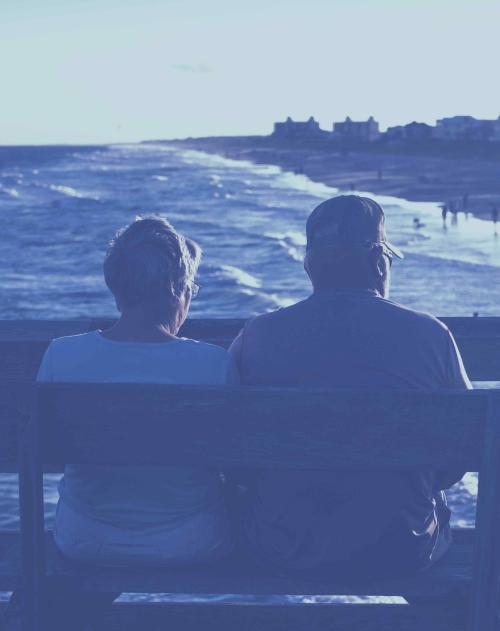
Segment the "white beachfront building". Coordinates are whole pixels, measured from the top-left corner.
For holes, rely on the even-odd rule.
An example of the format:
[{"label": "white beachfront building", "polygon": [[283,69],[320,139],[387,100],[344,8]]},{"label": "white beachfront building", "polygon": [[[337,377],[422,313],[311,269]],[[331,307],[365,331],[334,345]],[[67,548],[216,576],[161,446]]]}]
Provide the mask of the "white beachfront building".
[{"label": "white beachfront building", "polygon": [[481,141],[500,142],[500,116],[496,119],[477,119],[471,116],[455,116],[437,120],[436,126],[434,130],[434,137],[443,140],[449,141],[466,140]]},{"label": "white beachfront building", "polygon": [[372,116],[366,121],[353,121],[349,116],[342,122],[335,122],[333,125],[333,133],[335,138],[349,140],[355,140],[369,142],[377,140],[380,136],[379,124]]},{"label": "white beachfront building", "polygon": [[288,140],[295,139],[318,138],[328,133],[323,130],[321,130],[318,122],[312,116],[306,121],[295,121],[290,117],[287,118],[285,122],[278,122],[274,123],[274,130],[272,136],[279,139],[286,139]]}]

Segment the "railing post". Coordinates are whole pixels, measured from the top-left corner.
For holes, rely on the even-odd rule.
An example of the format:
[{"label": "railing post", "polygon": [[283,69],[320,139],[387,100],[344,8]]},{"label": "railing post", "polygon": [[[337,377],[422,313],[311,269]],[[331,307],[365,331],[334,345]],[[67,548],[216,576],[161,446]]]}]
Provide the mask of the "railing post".
[{"label": "railing post", "polygon": [[500,412],[500,392],[492,392],[489,396],[483,451],[479,476],[476,522],[476,536],[473,583],[471,593],[471,608],[470,631],[496,631],[497,627],[500,587]]},{"label": "railing post", "polygon": [[39,434],[39,395],[38,388],[36,385],[31,407],[31,416],[21,441],[20,450],[19,485],[22,551],[23,591],[23,631],[37,631],[42,629],[42,620],[44,599],[43,597],[45,574],[44,508],[43,483],[43,472],[41,464]]}]

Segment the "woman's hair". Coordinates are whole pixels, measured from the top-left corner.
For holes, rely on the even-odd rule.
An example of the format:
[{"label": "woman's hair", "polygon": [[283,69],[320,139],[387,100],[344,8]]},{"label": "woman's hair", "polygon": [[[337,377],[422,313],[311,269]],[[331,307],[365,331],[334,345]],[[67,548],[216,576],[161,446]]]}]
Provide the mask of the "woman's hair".
[{"label": "woman's hair", "polygon": [[173,308],[178,304],[178,300],[188,284],[193,281],[201,259],[201,249],[195,242],[178,233],[167,220],[158,216],[137,217],[135,221],[127,227],[118,231],[109,244],[104,263],[104,275],[106,284],[114,296],[120,309],[143,303],[154,305],[167,304]]}]

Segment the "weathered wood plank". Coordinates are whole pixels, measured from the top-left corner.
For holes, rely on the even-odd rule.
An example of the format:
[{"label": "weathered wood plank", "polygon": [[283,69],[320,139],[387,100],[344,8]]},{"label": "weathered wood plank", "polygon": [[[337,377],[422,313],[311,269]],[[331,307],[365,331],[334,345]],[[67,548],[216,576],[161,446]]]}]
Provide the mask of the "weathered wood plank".
[{"label": "weathered wood plank", "polygon": [[464,616],[460,607],[446,609],[429,615],[412,607],[401,605],[363,604],[341,605],[312,604],[272,605],[222,605],[200,604],[192,605],[180,603],[135,605],[123,603],[114,605],[98,629],[105,631],[139,629],[146,631],[164,631],[169,628],[178,631],[260,631],[390,631],[460,631],[464,629]]},{"label": "weathered wood plank", "polygon": [[[210,567],[148,568],[133,567],[123,568],[97,568],[69,562],[59,553],[53,541],[51,532],[45,535],[48,572],[52,575],[66,576],[79,579],[85,587],[96,590],[153,593],[194,594],[293,595],[348,595],[429,596],[449,593],[453,591],[462,592],[470,587],[473,553],[472,532],[459,531],[455,536],[454,544],[442,561],[429,571],[416,576],[382,579],[361,577],[348,579],[343,577],[321,578],[289,578],[270,575],[264,570],[252,568],[235,561],[226,561]],[[9,591],[19,587],[22,564],[20,534],[12,532],[0,533],[0,590]]]},{"label": "weathered wood plank", "polygon": [[210,466],[233,467],[315,469],[405,469],[457,467],[472,471],[477,470],[480,460],[488,391],[450,393],[374,393],[263,388],[231,388],[220,386],[179,386],[123,384],[39,384],[40,417],[44,464],[65,462],[95,464],[139,465],[204,463]]},{"label": "weathered wood plank", "polygon": [[[112,323],[111,319],[96,318],[92,320],[58,321],[0,321],[0,379],[34,379],[43,353],[50,340],[57,337],[79,333],[98,328],[106,328]],[[485,380],[489,381],[500,380],[500,318],[474,318],[442,318],[455,335],[471,379],[478,381]],[[193,319],[186,322],[180,333],[185,336],[206,341],[227,347],[244,324],[244,320],[232,319]]]},{"label": "weathered wood plank", "polygon": [[0,472],[4,473],[9,472],[14,472],[18,470],[18,463],[20,440],[20,436],[24,428],[28,422],[31,411],[32,399],[34,388],[32,384],[26,383],[0,383]]},{"label": "weathered wood plank", "polygon": [[497,610],[500,594],[500,509],[499,505],[500,489],[500,393],[496,392],[490,396],[488,415],[484,438],[485,446],[479,474],[479,486],[476,525],[477,530],[476,549],[476,563],[474,572],[473,595],[473,606],[471,614],[471,631],[495,631],[497,627]]},{"label": "weathered wood plank", "polygon": [[[169,629],[176,631],[265,631],[423,631],[465,631],[463,607],[450,606],[430,614],[405,605],[375,604],[332,605],[323,603],[275,605],[271,604],[141,603],[119,603],[113,605],[93,627],[97,631],[165,631]],[[0,603],[0,617],[6,609],[6,603]]]}]

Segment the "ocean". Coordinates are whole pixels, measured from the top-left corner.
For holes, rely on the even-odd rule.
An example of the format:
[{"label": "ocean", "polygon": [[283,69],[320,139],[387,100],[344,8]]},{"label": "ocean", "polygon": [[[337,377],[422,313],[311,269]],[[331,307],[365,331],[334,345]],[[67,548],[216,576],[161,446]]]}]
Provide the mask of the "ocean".
[{"label": "ocean", "polygon": [[[339,191],[300,175],[282,171],[278,166],[253,164],[159,144],[132,144],[89,147],[0,147],[0,216],[2,220],[0,292],[0,319],[66,319],[116,315],[115,306],[102,278],[102,260],[108,242],[116,230],[131,222],[135,216],[161,213],[180,231],[199,241],[204,253],[198,280],[202,291],[192,305],[191,317],[244,317],[286,306],[309,295],[310,287],[302,266],[305,243],[305,220],[315,205]],[[389,239],[405,251],[405,261],[394,261],[392,298],[409,306],[443,316],[498,315],[500,276],[500,242],[490,222],[459,214],[457,223],[443,226],[438,203],[414,203],[390,197],[376,196],[386,210]],[[472,526],[477,480],[471,473],[449,493],[456,525]],[[18,527],[16,479],[4,475],[0,491],[0,528],[10,529]],[[55,477],[46,477],[47,514],[50,522],[57,498]]]}]

